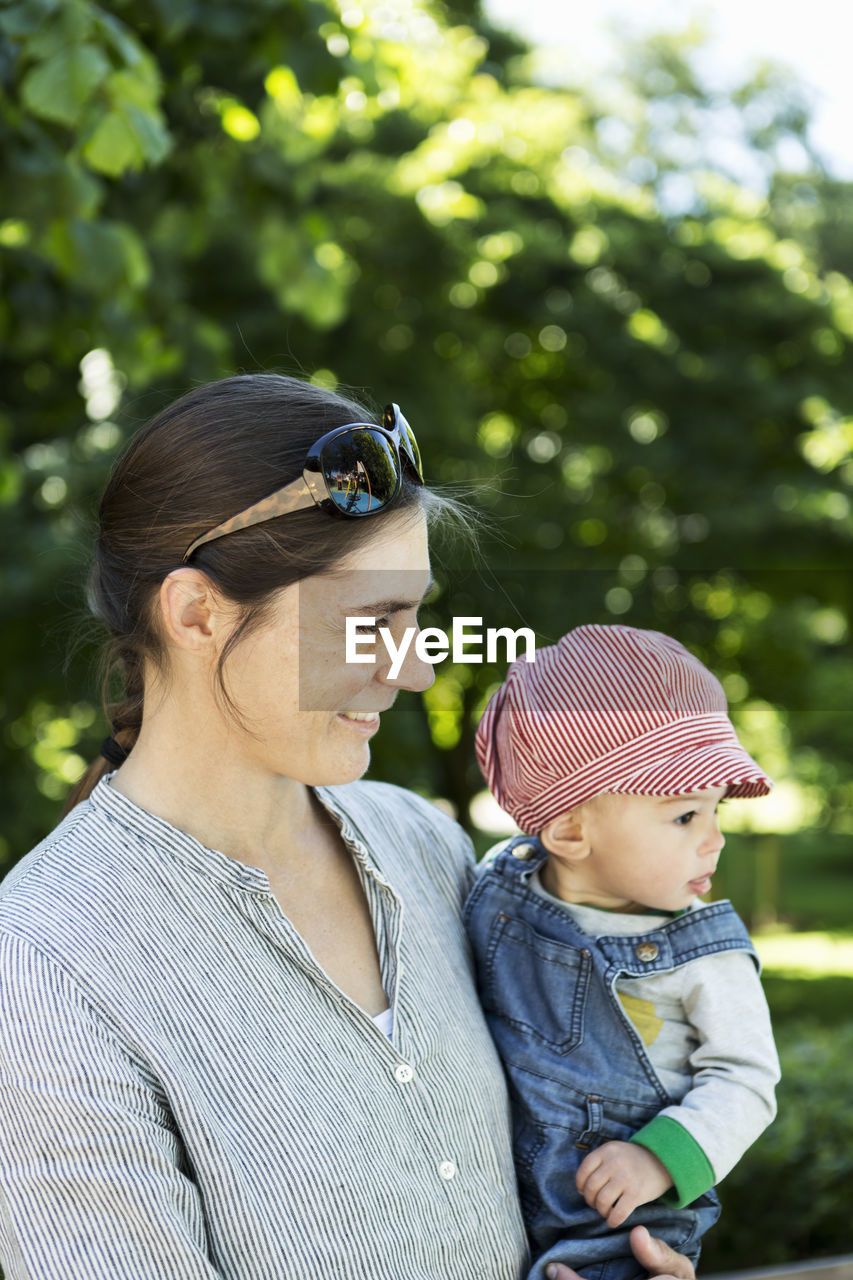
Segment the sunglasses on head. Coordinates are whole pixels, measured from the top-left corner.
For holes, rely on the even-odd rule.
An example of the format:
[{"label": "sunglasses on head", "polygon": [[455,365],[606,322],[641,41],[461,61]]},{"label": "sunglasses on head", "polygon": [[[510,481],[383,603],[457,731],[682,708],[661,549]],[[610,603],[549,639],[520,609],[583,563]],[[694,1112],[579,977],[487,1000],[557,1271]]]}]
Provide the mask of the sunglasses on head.
[{"label": "sunglasses on head", "polygon": [[381,426],[365,423],[352,423],[334,429],[320,438],[309,449],[301,476],[230,518],[195,540],[183,555],[184,562],[202,545],[230,533],[315,505],[328,512],[348,518],[358,518],[378,513],[388,507],[398,495],[402,486],[402,469],[405,462],[417,483],[424,484],[420,452],[411,428],[397,405],[391,404],[384,408]]}]

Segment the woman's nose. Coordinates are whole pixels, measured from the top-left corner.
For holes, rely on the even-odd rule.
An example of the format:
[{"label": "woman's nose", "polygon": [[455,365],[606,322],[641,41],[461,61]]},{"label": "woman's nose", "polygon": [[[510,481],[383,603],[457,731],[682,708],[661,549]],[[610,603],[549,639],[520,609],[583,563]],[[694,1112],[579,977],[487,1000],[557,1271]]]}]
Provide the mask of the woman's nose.
[{"label": "woman's nose", "polygon": [[401,661],[387,663],[382,665],[377,673],[377,678],[384,684],[419,693],[430,687],[435,681],[435,673],[433,664],[419,657],[417,642],[420,630],[415,628]]}]

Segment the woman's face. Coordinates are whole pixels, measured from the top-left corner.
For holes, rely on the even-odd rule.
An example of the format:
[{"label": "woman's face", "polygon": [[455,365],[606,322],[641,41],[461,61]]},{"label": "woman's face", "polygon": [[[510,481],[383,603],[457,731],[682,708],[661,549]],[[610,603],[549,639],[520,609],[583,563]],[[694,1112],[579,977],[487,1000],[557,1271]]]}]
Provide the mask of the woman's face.
[{"label": "woman's face", "polygon": [[225,662],[224,682],[241,720],[231,718],[229,750],[238,750],[250,764],[311,785],[331,785],[355,780],[365,772],[370,760],[369,741],[379,727],[381,713],[391,708],[399,689],[424,690],[435,680],[432,667],[415,656],[413,639],[395,679],[390,678],[391,660],[383,643],[360,646],[360,653],[376,653],[375,664],[346,662],[346,617],[373,617],[390,630],[397,646],[406,628],[417,628],[417,609],[431,583],[426,524],[421,515],[384,519],[375,535],[327,574],[316,575],[279,592],[266,625],[240,643]]}]

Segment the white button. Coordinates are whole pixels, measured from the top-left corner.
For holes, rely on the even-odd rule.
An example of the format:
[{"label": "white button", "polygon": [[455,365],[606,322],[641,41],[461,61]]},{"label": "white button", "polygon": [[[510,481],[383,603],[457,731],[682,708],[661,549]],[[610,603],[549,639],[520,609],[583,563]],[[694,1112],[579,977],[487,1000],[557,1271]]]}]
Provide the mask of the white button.
[{"label": "white button", "polygon": [[530,844],[521,844],[514,847],[511,852],[514,858],[524,861],[528,860],[535,856],[536,850],[534,845]]},{"label": "white button", "polygon": [[450,1161],[446,1161],[441,1163],[438,1170],[440,1175],[443,1180],[448,1181],[452,1180],[456,1173],[456,1167],[454,1163]]},{"label": "white button", "polygon": [[401,1064],[396,1067],[394,1072],[396,1080],[402,1084],[408,1083],[413,1079],[414,1073],[412,1067],[407,1064]]}]

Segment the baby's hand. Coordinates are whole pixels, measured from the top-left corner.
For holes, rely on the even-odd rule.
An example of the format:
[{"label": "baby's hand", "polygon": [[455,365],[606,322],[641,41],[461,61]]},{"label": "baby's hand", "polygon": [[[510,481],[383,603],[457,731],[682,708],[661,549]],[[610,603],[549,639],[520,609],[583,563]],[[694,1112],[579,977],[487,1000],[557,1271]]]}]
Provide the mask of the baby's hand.
[{"label": "baby's hand", "polygon": [[591,1152],[582,1162],[576,1177],[576,1185],[587,1204],[597,1210],[611,1228],[619,1227],[638,1206],[656,1199],[674,1183],[665,1165],[650,1151],[639,1144],[611,1140]]}]

